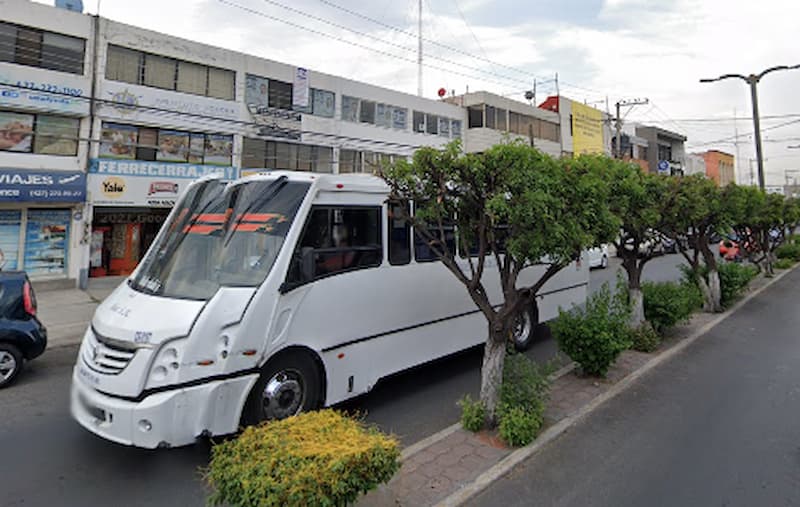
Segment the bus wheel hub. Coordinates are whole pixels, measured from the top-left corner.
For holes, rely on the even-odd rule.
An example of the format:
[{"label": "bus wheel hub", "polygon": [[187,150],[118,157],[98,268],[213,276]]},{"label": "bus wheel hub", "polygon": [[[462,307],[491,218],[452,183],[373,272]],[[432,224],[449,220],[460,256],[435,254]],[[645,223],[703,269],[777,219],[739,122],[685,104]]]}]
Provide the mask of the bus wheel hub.
[{"label": "bus wheel hub", "polygon": [[302,381],[298,374],[291,372],[282,371],[274,375],[267,383],[264,389],[262,400],[264,416],[266,420],[277,419],[282,419],[299,413],[303,405],[304,399]]}]

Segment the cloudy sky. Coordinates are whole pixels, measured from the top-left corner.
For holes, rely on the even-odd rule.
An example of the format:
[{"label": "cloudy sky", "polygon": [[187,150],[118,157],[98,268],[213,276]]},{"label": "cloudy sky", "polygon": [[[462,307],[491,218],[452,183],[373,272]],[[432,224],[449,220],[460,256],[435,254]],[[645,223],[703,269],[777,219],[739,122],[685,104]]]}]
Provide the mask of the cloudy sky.
[{"label": "cloudy sky", "polygon": [[[603,108],[621,99],[647,97],[651,103],[631,109],[626,119],[654,124],[687,134],[690,151],[713,148],[734,152],[734,110],[739,118],[739,177],[749,180],[749,159],[754,158],[749,87],[740,79],[701,85],[698,79],[728,73],[750,74],[778,64],[799,64],[800,2],[793,0],[544,0],[526,2],[510,0],[423,0],[423,34],[425,41],[424,95],[434,99],[440,86],[458,93],[483,89],[523,100],[523,92],[537,82],[537,100],[554,93],[556,72],[561,94]],[[140,0],[101,0],[100,15],[124,22],[337,75],[341,75],[411,93],[417,91],[416,54],[416,29],[417,0]],[[800,70],[769,74],[759,87],[768,184],[782,184],[787,170],[800,169],[800,150],[787,148],[800,142]],[[84,0],[87,12],[97,12],[96,0]],[[800,171],[788,175],[800,178]]]}]

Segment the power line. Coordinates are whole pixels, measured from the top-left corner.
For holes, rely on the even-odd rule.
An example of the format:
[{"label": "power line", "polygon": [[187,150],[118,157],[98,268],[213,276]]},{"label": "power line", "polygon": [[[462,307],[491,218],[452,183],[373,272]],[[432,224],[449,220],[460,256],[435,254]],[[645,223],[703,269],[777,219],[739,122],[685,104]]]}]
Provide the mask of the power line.
[{"label": "power line", "polygon": [[[478,60],[509,70],[524,74],[536,79],[542,79],[531,73],[499,62],[463,50],[434,40],[423,37],[423,41],[429,44]],[[398,28],[379,20],[339,5],[328,0],[319,0],[320,2],[333,8],[362,19],[407,36],[416,38],[418,34]]]},{"label": "power line", "polygon": [[[712,141],[701,143],[687,143],[691,146],[701,147],[713,144],[724,143],[735,140],[738,136],[730,136],[728,137]],[[773,130],[795,124],[800,123],[800,119],[798,119],[761,129],[762,132],[767,131]],[[754,133],[746,134],[738,137],[753,137]]]},{"label": "power line", "polygon": [[[347,32],[363,37],[406,51],[416,51],[416,49],[412,48],[357,30],[348,27],[321,17],[283,4],[274,0],[261,0],[267,3],[279,7],[288,11]],[[295,24],[289,21],[266,14],[226,0],[218,0],[222,3],[287,24],[321,35],[333,38],[349,44],[357,45],[351,41]],[[447,64],[465,68],[473,71],[492,75],[495,77],[509,81],[522,83],[527,82],[521,79],[502,75],[476,67],[474,67],[445,58],[432,55],[427,57]],[[389,53],[382,53],[387,55],[406,60],[409,59]],[[368,46],[359,45],[357,46],[375,51],[380,51]],[[438,68],[439,71],[455,72],[444,69]],[[502,84],[497,81],[496,84]]]}]

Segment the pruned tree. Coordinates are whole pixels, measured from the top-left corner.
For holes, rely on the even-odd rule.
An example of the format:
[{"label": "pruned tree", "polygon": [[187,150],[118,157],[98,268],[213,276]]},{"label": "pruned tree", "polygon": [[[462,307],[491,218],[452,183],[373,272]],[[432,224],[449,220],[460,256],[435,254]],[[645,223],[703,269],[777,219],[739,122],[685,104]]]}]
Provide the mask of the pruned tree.
[{"label": "pruned tree", "polygon": [[[390,188],[390,199],[422,240],[461,283],[487,320],[488,328],[483,361],[480,399],[486,410],[486,424],[491,426],[495,424],[506,349],[515,321],[526,309],[535,306],[535,294],[562,269],[580,257],[582,251],[595,244],[610,240],[618,225],[607,207],[607,188],[595,162],[589,159],[557,160],[521,142],[513,142],[495,146],[481,154],[463,154],[459,143],[455,142],[440,150],[424,148],[417,151],[411,162],[401,161],[382,170],[382,176]],[[487,264],[490,259],[499,272],[499,287],[487,285]],[[520,273],[526,268],[537,269],[536,282],[520,287]],[[457,231],[458,248],[465,258],[459,258],[451,238],[454,226]],[[413,201],[414,214],[405,211]]]},{"label": "pruned tree", "polygon": [[660,231],[667,188],[667,183],[665,177],[642,171],[639,166],[621,161],[607,158],[598,161],[608,168],[610,190],[609,195],[609,207],[620,223],[619,235],[614,243],[627,275],[629,300],[631,307],[631,326],[636,328],[645,323],[643,295],[641,289],[641,275],[646,264],[656,256],[656,245],[662,242]]},{"label": "pruned tree", "polygon": [[774,276],[775,250],[784,243],[788,234],[793,231],[800,217],[800,210],[795,199],[787,199],[778,194],[768,194],[756,187],[731,184],[723,191],[723,199],[731,219],[731,225],[738,238],[739,247],[745,254],[748,260],[755,265],[768,276]]},{"label": "pruned tree", "polygon": [[[728,211],[723,203],[720,190],[713,181],[697,174],[688,176],[668,179],[667,191],[661,231],[676,241],[680,252],[689,264],[704,298],[704,309],[709,312],[722,312],[721,290],[716,258],[711,249],[710,240],[717,231],[725,228],[729,223]],[[703,276],[701,268],[704,263],[707,269],[707,278]]]}]

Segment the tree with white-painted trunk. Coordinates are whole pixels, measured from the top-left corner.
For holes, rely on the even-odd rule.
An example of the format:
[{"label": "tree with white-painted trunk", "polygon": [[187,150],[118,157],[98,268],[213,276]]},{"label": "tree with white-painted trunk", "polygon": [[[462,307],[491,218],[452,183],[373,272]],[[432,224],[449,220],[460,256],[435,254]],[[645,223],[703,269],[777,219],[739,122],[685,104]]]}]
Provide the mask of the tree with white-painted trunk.
[{"label": "tree with white-painted trunk", "polygon": [[[487,427],[495,424],[505,357],[515,320],[525,311],[535,305],[535,296],[546,282],[580,256],[582,251],[593,245],[611,240],[618,224],[607,208],[608,188],[594,159],[555,159],[522,142],[511,142],[495,146],[480,154],[464,154],[457,142],[441,150],[424,148],[417,151],[411,162],[401,161],[381,170],[381,175],[390,187],[390,200],[398,218],[411,222],[417,235],[465,287],[473,301],[487,319],[487,338],[484,352],[480,400],[485,409]],[[490,301],[483,276],[488,258],[493,260],[499,269],[502,299],[499,303]],[[544,266],[541,277],[530,286],[518,286],[520,271],[532,265]],[[460,261],[456,250],[469,253]]]},{"label": "tree with white-painted trunk", "polygon": [[[731,219],[729,210],[722,199],[722,192],[713,181],[702,175],[697,174],[683,177],[669,178],[664,211],[664,220],[661,231],[676,241],[680,252],[688,262],[704,300],[704,310],[708,312],[722,312],[721,289],[716,257],[711,249],[710,239],[716,232],[724,230],[729,227]],[[702,264],[706,267],[707,275],[703,276]]]},{"label": "tree with white-painted trunk", "polygon": [[641,284],[641,275],[646,264],[655,257],[662,241],[660,232],[667,185],[665,177],[642,171],[638,165],[612,159],[602,158],[597,162],[606,166],[610,188],[609,197],[609,208],[620,222],[619,236],[614,243],[627,276],[627,285],[631,314],[631,328],[637,328],[645,323],[644,306]]}]

